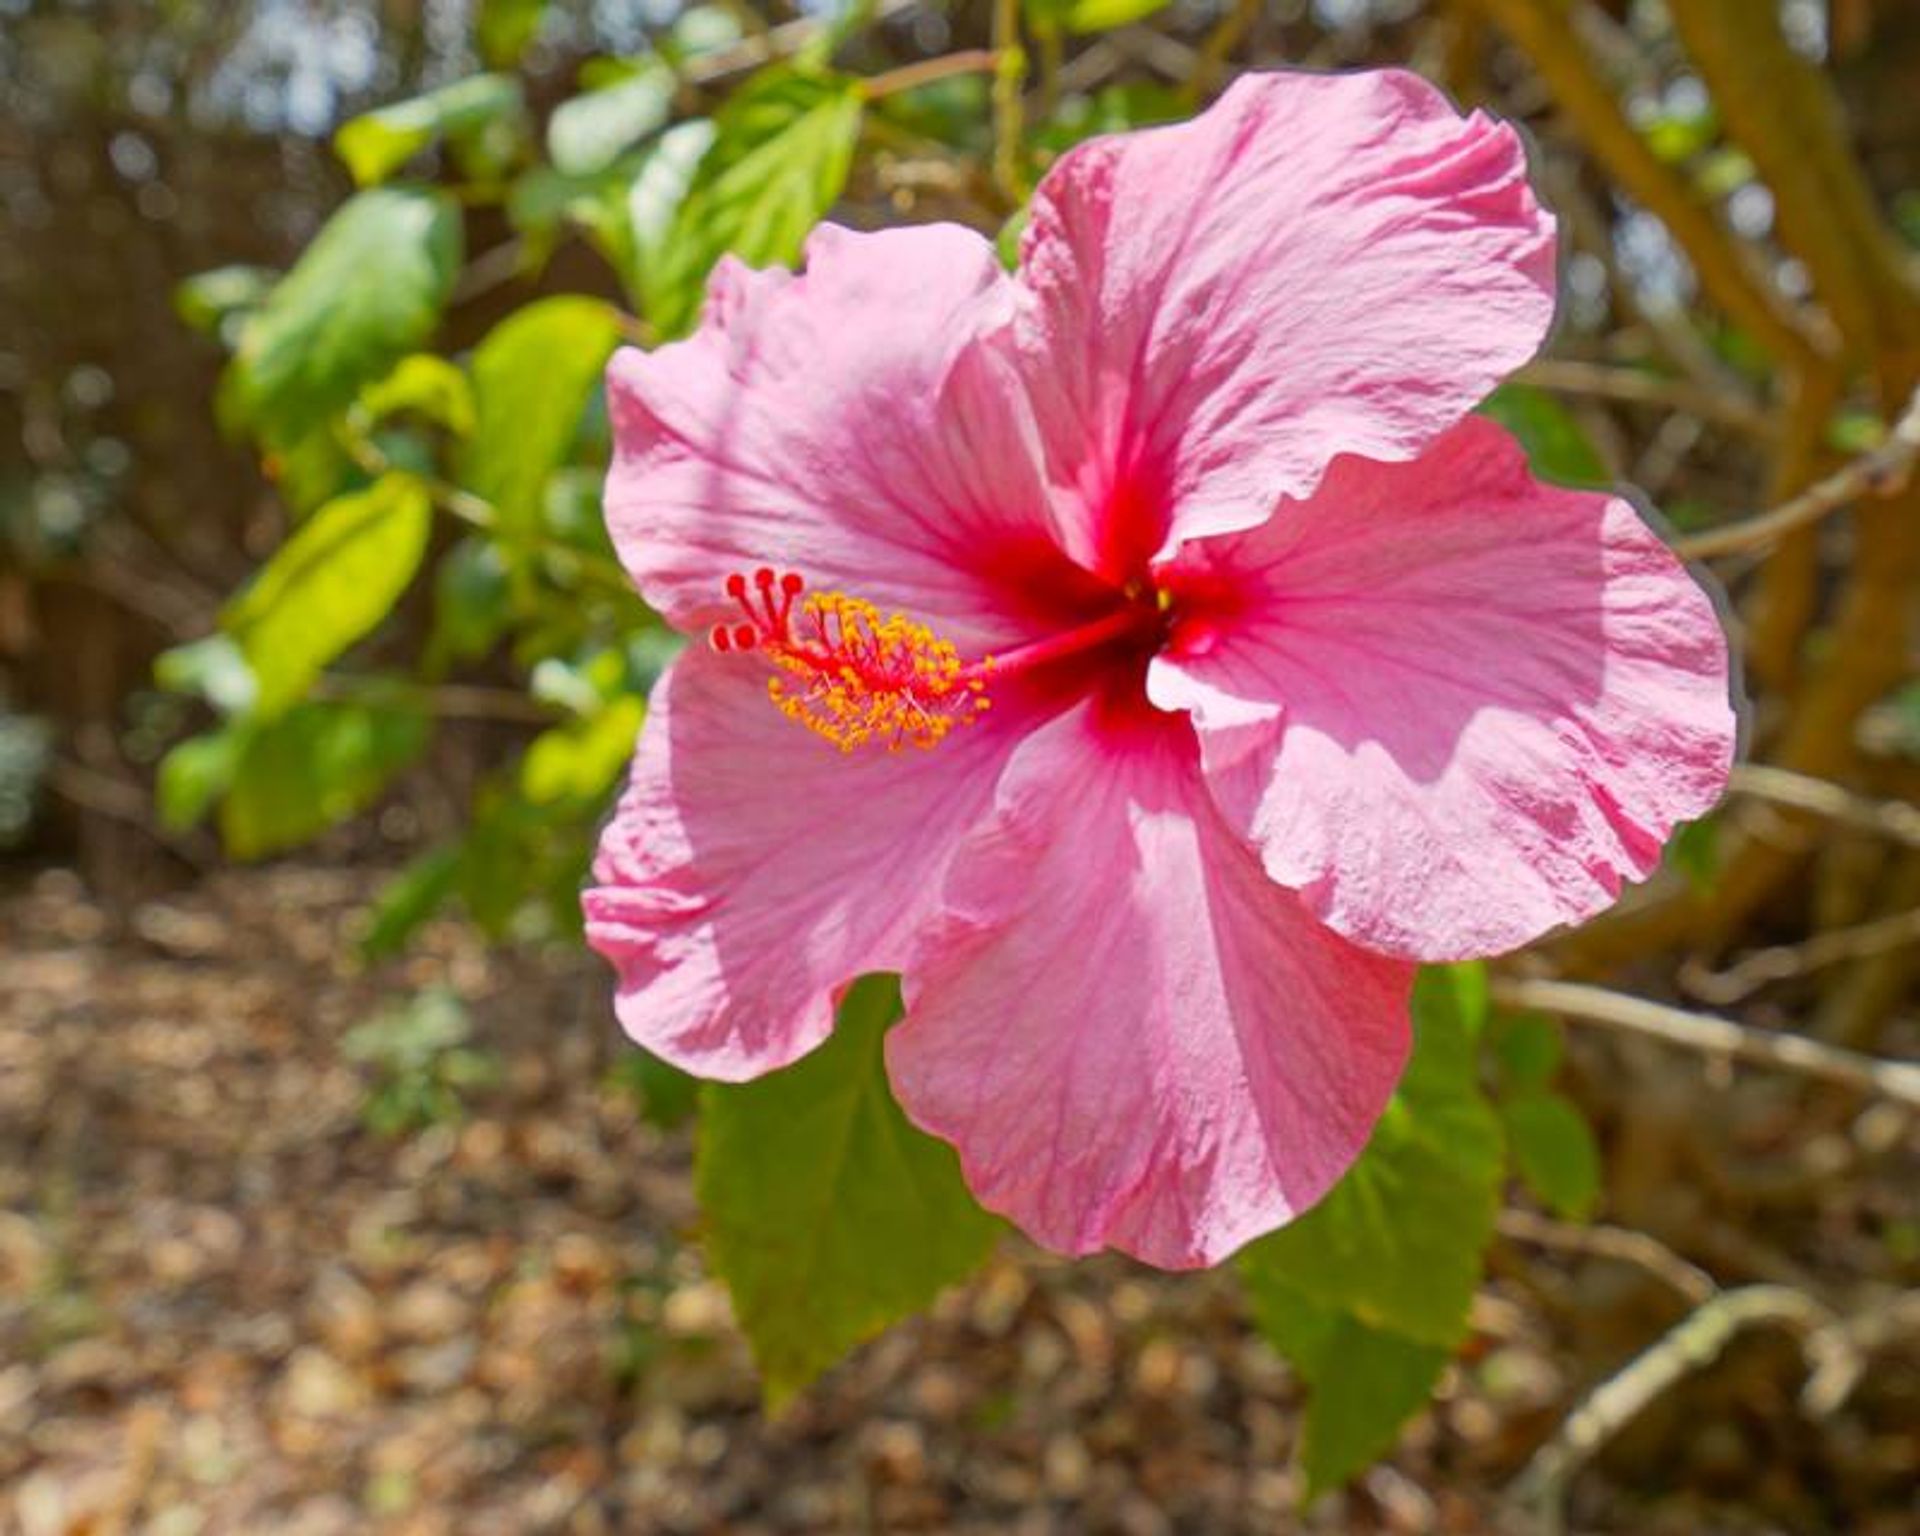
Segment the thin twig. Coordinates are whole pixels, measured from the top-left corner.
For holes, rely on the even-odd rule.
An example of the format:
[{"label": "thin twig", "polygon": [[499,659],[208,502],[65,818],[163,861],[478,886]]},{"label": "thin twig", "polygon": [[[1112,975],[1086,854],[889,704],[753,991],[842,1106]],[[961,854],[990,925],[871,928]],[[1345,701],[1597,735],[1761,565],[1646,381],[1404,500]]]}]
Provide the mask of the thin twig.
[{"label": "thin twig", "polygon": [[1126,63],[1126,56],[1104,37],[1097,37],[1063,65],[1056,87],[1060,95],[1090,94],[1119,71]]},{"label": "thin twig", "polygon": [[330,673],[317,680],[311,691],[315,699],[352,703],[377,702],[382,699],[400,699],[439,719],[494,721],[513,724],[552,725],[563,712],[530,695],[503,688],[453,683],[417,684],[394,678]]},{"label": "thin twig", "polygon": [[1556,1221],[1529,1211],[1508,1208],[1499,1214],[1497,1231],[1510,1240],[1552,1250],[1609,1259],[1628,1264],[1653,1275],[1697,1307],[1719,1289],[1711,1275],[1647,1233],[1610,1225],[1578,1225]]},{"label": "thin twig", "polygon": [[[700,55],[688,61],[680,71],[681,78],[691,84],[706,85],[801,51],[832,24],[821,16],[805,16],[741,39],[738,43]],[[878,0],[869,24],[885,21],[917,8],[922,0]]]},{"label": "thin twig", "polygon": [[992,72],[998,67],[998,56],[994,50],[975,48],[918,61],[868,78],[859,83],[860,94],[866,99],[872,100],[917,89],[939,81],[959,76]]},{"label": "thin twig", "polygon": [[132,827],[199,870],[210,871],[216,862],[193,840],[176,836],[158,823],[153,814],[153,798],[140,787],[67,757],[56,757],[49,763],[45,781],[52,791],[81,810],[106,817]]},{"label": "thin twig", "polygon": [[1625,191],[1662,222],[1690,259],[1705,292],[1721,310],[1746,327],[1774,357],[1798,369],[1816,352],[1830,348],[1829,338],[1809,334],[1812,317],[1784,305],[1686,177],[1653,153],[1643,132],[1629,119],[1614,81],[1604,78],[1574,18],[1586,12],[1533,0],[1474,0],[1528,57],[1593,155]]},{"label": "thin twig", "polygon": [[1185,92],[1188,101],[1197,103],[1207,100],[1212,94],[1224,66],[1258,21],[1265,0],[1235,0],[1200,44],[1198,57]]},{"label": "thin twig", "polygon": [[1857,925],[1821,932],[1797,944],[1771,946],[1751,951],[1723,970],[1690,969],[1683,974],[1684,989],[1712,1006],[1731,1006],[1770,984],[1848,961],[1884,954],[1920,942],[1920,910],[1909,910]]},{"label": "thin twig", "polygon": [[1702,386],[1694,381],[1665,377],[1640,370],[1568,359],[1540,359],[1524,367],[1516,376],[1518,381],[1549,390],[1659,406],[1688,413],[1757,437],[1770,436],[1776,428],[1768,413],[1741,397]]},{"label": "thin twig", "polygon": [[1813,1369],[1800,1397],[1802,1410],[1815,1420],[1828,1417],[1842,1407],[1862,1378],[1871,1356],[1903,1336],[1920,1333],[1920,1290],[1909,1290],[1894,1295],[1881,1304],[1823,1326],[1807,1340],[1806,1354]]},{"label": "thin twig", "polygon": [[1756,1030],[1723,1018],[1688,1011],[1590,985],[1539,979],[1496,978],[1492,994],[1502,1005],[1557,1014],[1573,1020],[1621,1028],[1707,1055],[1733,1058],[1880,1095],[1920,1109],[1920,1064],[1893,1062],[1822,1044],[1796,1035]]},{"label": "thin twig", "polygon": [[475,300],[510,282],[528,270],[528,245],[524,237],[515,235],[477,256],[462,270],[448,302],[450,307],[458,308]]},{"label": "thin twig", "polygon": [[[615,561],[555,540],[528,535],[502,527],[498,511],[488,500],[436,476],[404,469],[423,487],[434,504],[459,520],[500,537],[502,541],[546,556],[552,563],[578,577],[582,583],[631,600],[635,590],[624,571]],[[377,477],[399,468],[377,444],[350,424],[344,424],[336,435],[345,450],[362,471]]]},{"label": "thin twig", "polygon": [[1763,1284],[1714,1294],[1639,1356],[1588,1394],[1567,1416],[1557,1433],[1536,1452],[1512,1487],[1517,1502],[1536,1511],[1548,1532],[1563,1530],[1565,1493],[1572,1478],[1634,1418],[1688,1373],[1710,1366],[1739,1332],[1758,1326],[1782,1326],[1804,1336],[1816,1334],[1836,1321],[1831,1311],[1805,1292],[1786,1286]]},{"label": "thin twig", "polygon": [[1793,809],[1806,811],[1857,829],[1873,832],[1909,846],[1920,847],[1920,808],[1898,801],[1879,801],[1856,794],[1827,780],[1770,765],[1741,763],[1732,770],[1730,790]]},{"label": "thin twig", "polygon": [[1697,559],[1769,546],[1786,534],[1813,523],[1863,498],[1893,496],[1907,485],[1920,452],[1920,389],[1916,389],[1883,443],[1780,506],[1757,516],[1677,540],[1674,547],[1684,558]]}]

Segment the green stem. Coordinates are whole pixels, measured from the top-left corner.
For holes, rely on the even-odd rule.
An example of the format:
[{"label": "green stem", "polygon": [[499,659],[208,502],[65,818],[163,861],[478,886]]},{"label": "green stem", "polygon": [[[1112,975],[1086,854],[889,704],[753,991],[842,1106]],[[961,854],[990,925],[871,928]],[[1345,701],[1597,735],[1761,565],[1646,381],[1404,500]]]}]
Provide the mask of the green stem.
[{"label": "green stem", "polygon": [[993,95],[994,159],[993,180],[1010,207],[1019,208],[1027,196],[1022,169],[1022,141],[1024,129],[1023,91],[1028,63],[1019,32],[1019,0],[994,0],[992,39],[996,62]]}]

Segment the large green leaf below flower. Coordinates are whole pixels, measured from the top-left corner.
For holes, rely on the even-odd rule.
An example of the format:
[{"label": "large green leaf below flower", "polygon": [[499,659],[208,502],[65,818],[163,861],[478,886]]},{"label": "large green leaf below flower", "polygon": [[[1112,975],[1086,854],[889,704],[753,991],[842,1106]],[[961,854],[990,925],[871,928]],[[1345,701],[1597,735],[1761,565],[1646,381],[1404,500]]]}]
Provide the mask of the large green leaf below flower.
[{"label": "large green leaf below flower", "polygon": [[999,1228],[966,1191],[953,1149],[910,1126],[889,1092],[881,1051],[885,1031],[899,1014],[898,985],[890,977],[868,977],[848,991],[833,1038],[793,1066],[748,1084],[707,1084],[703,1097],[696,1185],[706,1220],[708,1260],[730,1288],[737,1317],[753,1346],[770,1404],[776,1407],[859,1343],[926,1304],[982,1261]]},{"label": "large green leaf below flower", "polygon": [[1310,1489],[1317,1492],[1346,1479],[1386,1449],[1403,1420],[1422,1403],[1463,1334],[1497,1211],[1503,1156],[1501,1125],[1478,1084],[1476,1040],[1487,1013],[1485,976],[1477,965],[1424,970],[1414,993],[1415,1048],[1406,1073],[1359,1162],[1321,1203],[1291,1225],[1248,1246],[1238,1263],[1261,1329],[1313,1388],[1302,1453]]}]

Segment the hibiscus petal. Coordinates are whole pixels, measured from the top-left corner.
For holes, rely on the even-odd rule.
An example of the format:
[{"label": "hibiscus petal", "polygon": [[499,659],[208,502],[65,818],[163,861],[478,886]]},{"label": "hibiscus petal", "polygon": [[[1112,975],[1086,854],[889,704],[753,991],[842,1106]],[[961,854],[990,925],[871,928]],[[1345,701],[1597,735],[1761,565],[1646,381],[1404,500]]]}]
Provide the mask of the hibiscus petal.
[{"label": "hibiscus petal", "polygon": [[908,1117],[957,1146],[973,1193],[1048,1247],[1075,1255],[1109,1244],[1163,1268],[1205,1266],[1312,1205],[1359,1154],[1405,1061],[1411,967],[1358,950],[1314,922],[1294,895],[1272,885],[1208,800],[1184,721],[1116,722],[1084,704],[1035,733],[1007,768],[995,809],[956,855],[941,911],[916,942],[905,973],[906,1017],[888,1038],[889,1073]]},{"label": "hibiscus petal", "polygon": [[1321,920],[1370,949],[1431,961],[1497,953],[1600,910],[1617,896],[1623,878],[1647,875],[1676,822],[1703,814],[1723,793],[1736,737],[1725,635],[1709,596],[1623,499],[1536,483],[1517,444],[1496,424],[1472,417],[1410,465],[1341,459],[1309,502],[1285,508],[1264,528],[1183,551],[1170,581],[1233,595],[1219,615],[1153,663],[1148,688],[1157,705],[1194,712],[1214,793],[1230,820],[1257,841],[1273,879],[1296,888]]},{"label": "hibiscus petal", "polygon": [[847,754],[781,715],[767,698],[764,671],[752,661],[690,648],[658,684],[637,751],[630,785],[600,842],[591,885],[583,897],[588,942],[617,967],[616,1013],[628,1033],[653,1052],[700,1076],[740,1081],[786,1065],[827,1038],[840,992],[861,972],[899,969],[960,837],[990,806],[995,781],[1020,727],[1017,707],[953,732],[936,750],[870,748]]},{"label": "hibiscus petal", "polygon": [[704,325],[691,339],[648,352],[622,350],[609,365],[608,387],[616,450],[607,485],[607,523],[622,559],[649,603],[690,633],[735,616],[722,591],[727,574],[765,566],[794,569],[814,587],[844,589],[882,606],[945,622],[948,638],[974,648],[1027,632],[1009,612],[1008,586],[1043,589],[1064,559],[1057,552],[1025,407],[981,352],[980,334],[1005,322],[1014,293],[988,243],[970,231],[946,224],[863,235],[828,225],[809,239],[805,272],[753,272],[728,259],[713,276]]},{"label": "hibiscus petal", "polygon": [[1538,347],[1552,319],[1554,280],[1553,225],[1527,187],[1524,148],[1513,129],[1477,113],[1462,118],[1437,88],[1404,71],[1344,74],[1277,73],[1242,76],[1207,113],[1186,124],[1092,141],[1062,156],[1035,194],[1020,274],[1036,300],[1020,326],[1032,391],[1074,556],[1103,574],[1128,576],[1169,541],[1257,525],[1282,497],[1308,494],[1338,452],[1401,460],[1417,453]]}]

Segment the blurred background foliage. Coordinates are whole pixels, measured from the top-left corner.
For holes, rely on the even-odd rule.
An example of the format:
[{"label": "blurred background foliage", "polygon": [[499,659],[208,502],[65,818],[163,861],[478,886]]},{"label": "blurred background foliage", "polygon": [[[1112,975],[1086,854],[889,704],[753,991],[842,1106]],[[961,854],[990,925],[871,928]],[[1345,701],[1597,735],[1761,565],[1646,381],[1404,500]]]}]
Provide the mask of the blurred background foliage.
[{"label": "blurred background foliage", "polygon": [[[1712,553],[1731,600],[1750,700],[1746,772],[1726,810],[1684,831],[1660,877],[1618,911],[1507,969],[1509,1002],[1546,974],[1728,1013],[1826,1046],[1890,1058],[1920,1053],[1920,493],[1905,483],[1911,445],[1891,432],[1920,382],[1920,9],[1903,0],[866,0],[842,7],[606,0],[0,0],[0,843],[25,860],[72,862],[110,901],[176,888],[224,862],[299,856],[384,873],[338,939],[368,964],[449,912],[501,943],[572,952],[590,847],[674,640],[633,595],[606,542],[597,506],[609,432],[599,387],[604,362],[623,343],[652,345],[694,324],[706,273],[721,254],[789,264],[828,215],[855,226],[958,219],[1009,254],[1026,192],[1060,151],[1092,135],[1194,112],[1242,67],[1408,65],[1527,125],[1543,192],[1563,219],[1561,326],[1547,354],[1485,407],[1526,443],[1543,475],[1569,483],[1638,485],[1680,535]],[[1801,1286],[1826,1306],[1882,1307],[1920,1281],[1908,1108],[1864,1102],[1857,1092],[1675,1071],[1675,1056],[1636,1040],[1575,1043],[1538,1010],[1493,1007],[1481,971],[1429,977],[1418,1065],[1367,1164],[1327,1208],[1243,1265],[1253,1314],[1316,1393],[1303,1453],[1308,1486],[1340,1484],[1389,1445],[1465,1337],[1496,1220],[1550,1253],[1643,1238],[1684,1274]],[[878,1276],[839,1316],[796,1313],[754,1246],[777,1218],[779,1159],[761,1144],[807,1098],[783,1073],[757,1096],[712,1095],[700,1180],[716,1262],[778,1397],[975,1263],[991,1235],[961,1196],[932,1255],[887,1273],[884,1234],[827,1234],[809,1260]],[[455,996],[432,989],[398,1002],[342,1041],[366,1075],[368,1124],[384,1135],[455,1121],[498,1065]],[[1854,1404],[1865,1446],[1822,1463],[1849,1496],[1794,1490],[1794,1529],[1860,1528],[1920,1466],[1880,1442],[1920,1420],[1913,1372],[1882,1377]],[[690,1104],[685,1080],[637,1055],[618,1069],[621,1088],[662,1124]],[[1825,508],[1781,537],[1746,522],[1850,465],[1856,472]],[[893,1137],[873,1053],[840,1069],[862,1135]],[[1387,1253],[1370,1243],[1371,1209],[1414,1214]],[[1555,1509],[1569,1472],[1536,1462],[1532,1498]]]}]

